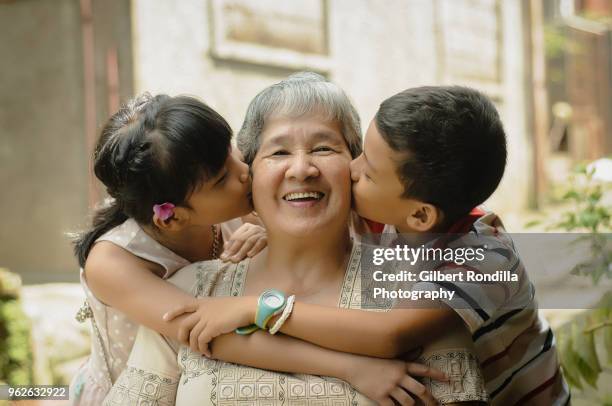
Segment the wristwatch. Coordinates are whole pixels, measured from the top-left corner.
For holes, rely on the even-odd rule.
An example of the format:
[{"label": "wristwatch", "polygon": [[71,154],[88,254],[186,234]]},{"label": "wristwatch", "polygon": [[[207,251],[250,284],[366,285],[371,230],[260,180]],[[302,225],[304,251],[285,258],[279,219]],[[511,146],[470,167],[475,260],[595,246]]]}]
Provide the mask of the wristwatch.
[{"label": "wristwatch", "polygon": [[255,316],[255,323],[248,326],[240,327],[234,331],[238,334],[245,335],[250,334],[259,329],[266,330],[268,321],[274,316],[280,314],[284,309],[286,305],[286,297],[283,293],[275,289],[270,289],[265,291],[260,295]]}]

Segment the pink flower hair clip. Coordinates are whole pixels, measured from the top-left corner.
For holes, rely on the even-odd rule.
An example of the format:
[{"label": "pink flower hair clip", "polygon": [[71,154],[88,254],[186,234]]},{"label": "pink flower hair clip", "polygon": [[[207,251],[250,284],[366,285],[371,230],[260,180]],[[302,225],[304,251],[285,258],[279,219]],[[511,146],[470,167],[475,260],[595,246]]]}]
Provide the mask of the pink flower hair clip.
[{"label": "pink flower hair clip", "polygon": [[156,216],[160,219],[165,222],[170,219],[174,216],[174,211],[175,205],[171,203],[167,202],[166,202],[162,204],[155,204],[153,207],[153,211]]}]

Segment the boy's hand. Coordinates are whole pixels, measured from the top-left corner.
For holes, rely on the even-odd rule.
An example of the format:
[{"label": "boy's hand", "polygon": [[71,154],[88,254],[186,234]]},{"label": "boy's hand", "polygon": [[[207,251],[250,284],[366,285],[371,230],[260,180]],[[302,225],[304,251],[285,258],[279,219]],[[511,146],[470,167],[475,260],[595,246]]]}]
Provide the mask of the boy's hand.
[{"label": "boy's hand", "polygon": [[437,401],[422,383],[417,380],[412,376],[427,377],[441,381],[449,380],[444,373],[436,369],[417,363],[361,356],[356,355],[352,362],[347,366],[346,375],[342,378],[351,384],[357,390],[380,405],[391,406],[395,404],[406,405],[414,405],[418,398],[424,405],[438,405]]},{"label": "boy's hand", "polygon": [[246,257],[252,257],[261,251],[267,244],[267,236],[265,228],[251,223],[244,223],[235,231],[224,245],[224,252],[221,254],[220,259],[225,262],[229,261],[235,263],[239,262]]},{"label": "boy's hand", "polygon": [[166,313],[163,318],[166,322],[186,313],[192,313],[181,321],[178,333],[178,339],[182,344],[187,345],[195,352],[201,353],[210,358],[211,354],[208,344],[216,337],[220,335],[233,332],[236,328],[252,324],[257,304],[258,297],[243,296],[239,297],[194,298],[191,303],[179,306]]}]

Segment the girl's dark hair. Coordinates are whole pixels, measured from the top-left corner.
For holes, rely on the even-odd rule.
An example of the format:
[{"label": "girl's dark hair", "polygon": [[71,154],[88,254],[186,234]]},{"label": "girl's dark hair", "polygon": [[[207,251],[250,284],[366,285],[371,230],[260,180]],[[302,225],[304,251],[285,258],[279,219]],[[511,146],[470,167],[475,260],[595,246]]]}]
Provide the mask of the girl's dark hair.
[{"label": "girl's dark hair", "polygon": [[104,233],[131,217],[140,224],[152,224],[153,205],[170,202],[177,206],[189,207],[186,201],[194,190],[204,182],[218,174],[225,162],[229,152],[232,133],[229,125],[220,115],[199,100],[186,96],[170,97],[166,95],[153,96],[144,94],[128,102],[108,120],[102,131],[94,151],[94,170],[96,177],[104,184],[111,199],[109,204],[94,213],[92,228],[78,237],[74,248],[79,264],[83,267],[93,243]]}]

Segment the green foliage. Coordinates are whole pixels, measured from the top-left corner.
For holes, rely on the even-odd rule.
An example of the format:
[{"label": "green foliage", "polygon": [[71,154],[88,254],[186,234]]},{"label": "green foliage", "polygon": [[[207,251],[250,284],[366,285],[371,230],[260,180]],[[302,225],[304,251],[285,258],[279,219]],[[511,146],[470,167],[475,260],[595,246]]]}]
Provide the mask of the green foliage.
[{"label": "green foliage", "polygon": [[570,177],[569,182],[572,186],[562,197],[562,201],[574,203],[576,211],[571,211],[564,213],[564,220],[556,223],[551,226],[554,228],[559,228],[568,231],[589,231],[595,233],[600,232],[610,231],[611,212],[611,208],[602,203],[605,189],[603,184],[594,180],[595,168],[587,169],[587,165],[581,164],[576,167]]},{"label": "green foliage", "polygon": [[[557,336],[562,364],[565,376],[569,384],[579,389],[583,389],[585,383],[592,387],[597,389],[597,380],[603,369],[603,365],[612,365],[612,292],[608,292],[601,300],[596,309],[591,310],[573,320],[558,331]],[[603,345],[597,345],[599,341]]]},{"label": "green foliage", "polygon": [[573,231],[588,232],[589,234],[580,238],[577,242],[586,240],[590,246],[591,254],[591,259],[575,266],[572,270],[572,274],[590,277],[596,286],[602,277],[612,278],[612,250],[610,250],[611,237],[609,233],[611,229],[612,208],[603,202],[604,192],[609,191],[609,186],[598,182],[594,178],[595,168],[587,169],[587,165],[579,165],[574,170],[569,182],[573,186],[562,196],[562,201],[571,204],[572,208],[562,214],[562,219],[552,224],[548,229],[559,229],[571,232]]},{"label": "green foliage", "polygon": [[[609,191],[609,185],[602,184],[594,179],[595,168],[588,169],[587,165],[579,165],[574,170],[569,181],[570,187],[562,197],[562,201],[570,204],[571,208],[563,213],[561,220],[550,225],[548,229],[564,230],[570,232],[583,232],[588,233],[578,238],[576,242],[588,242],[590,250],[590,259],[577,265],[571,270],[571,274],[589,277],[594,285],[598,285],[603,277],[612,279],[612,254],[610,237],[612,208],[603,201],[605,193]],[[612,365],[612,292],[608,292],[601,299],[596,308],[581,315],[570,322],[557,332],[561,361],[566,379],[575,388],[582,389],[585,383],[591,387],[596,388],[598,378],[603,369],[602,364]],[[526,226],[532,226],[541,222],[536,220]],[[603,346],[598,346],[598,341]]]},{"label": "green foliage", "polygon": [[30,337],[30,324],[28,319],[21,309],[21,305],[18,295],[20,284],[18,276],[0,267],[0,381],[15,385],[25,385],[32,384],[32,357]]}]

